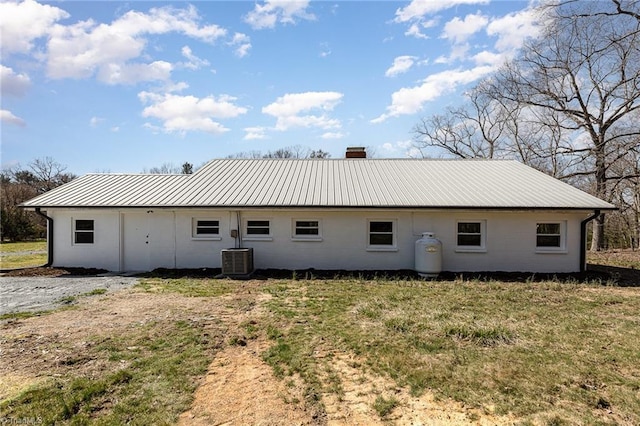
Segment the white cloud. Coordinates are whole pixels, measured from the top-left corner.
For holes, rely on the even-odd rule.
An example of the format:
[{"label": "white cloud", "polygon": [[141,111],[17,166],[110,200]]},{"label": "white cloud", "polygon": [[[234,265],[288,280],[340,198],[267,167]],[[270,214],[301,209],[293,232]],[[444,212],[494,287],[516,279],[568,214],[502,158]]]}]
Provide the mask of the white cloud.
[{"label": "white cloud", "polygon": [[453,46],[449,55],[450,56],[441,56],[435,59],[434,63],[441,64],[446,64],[451,63],[457,60],[461,60],[466,59],[467,54],[471,46],[467,43],[462,44],[457,44]]},{"label": "white cloud", "polygon": [[32,0],[26,0],[21,2],[12,1],[0,2],[0,16],[6,17],[2,20],[1,30],[2,48],[4,54],[8,54],[16,52],[27,53],[33,48],[33,41],[48,34],[54,23],[70,16],[67,12],[54,6],[40,4]]},{"label": "white cloud", "polygon": [[422,39],[427,39],[430,37],[422,32],[423,29],[427,29],[436,26],[438,22],[438,18],[429,20],[417,22],[412,23],[404,34],[407,36],[411,36]]},{"label": "white cloud", "polygon": [[244,129],[246,133],[243,139],[246,140],[253,140],[266,139],[269,137],[265,134],[268,128],[262,127],[248,127]]},{"label": "white cloud", "polygon": [[497,36],[498,40],[496,41],[495,48],[502,52],[512,52],[518,49],[522,46],[525,39],[533,37],[537,37],[540,33],[540,15],[533,9],[526,9],[521,11],[508,14],[500,18],[493,20],[487,27],[487,34],[490,36]]},{"label": "white cloud", "polygon": [[97,76],[98,80],[111,85],[120,84],[135,84],[144,81],[169,81],[173,65],[164,61],[156,61],[151,63],[123,64],[112,63],[101,67]]},{"label": "white cloud", "polygon": [[486,29],[487,35],[497,38],[492,50],[484,50],[476,53],[472,58],[477,66],[481,65],[500,66],[513,57],[523,45],[525,40],[529,38],[536,38],[540,33],[540,17],[536,11],[532,9],[526,9],[515,13],[511,13],[502,17],[493,20],[488,24]]},{"label": "white cloud", "polygon": [[485,76],[496,69],[491,66],[479,66],[472,69],[466,70],[449,70],[434,74],[425,79],[421,85],[409,88],[403,88],[393,93],[391,105],[387,107],[387,112],[376,118],[370,121],[373,123],[380,123],[391,117],[396,117],[402,115],[413,114],[420,111],[422,105],[456,89],[459,85],[463,85],[471,83]]},{"label": "white cloud", "polygon": [[489,2],[489,0],[463,0],[435,1],[414,0],[407,6],[396,10],[396,16],[394,21],[400,23],[419,20],[428,15],[431,15],[450,8],[465,4],[485,4]]},{"label": "white cloud", "polygon": [[467,15],[463,20],[458,17],[455,17],[444,25],[442,37],[451,40],[455,43],[463,43],[472,35],[479,31],[486,26],[489,21],[487,17],[479,13],[473,15],[471,14]]},{"label": "white cloud", "polygon": [[396,76],[396,75],[407,72],[414,64],[417,58],[414,56],[403,55],[405,56],[399,56],[395,58],[392,66],[385,72],[385,76],[390,77]]},{"label": "white cloud", "polygon": [[145,35],[162,34],[173,32],[180,33],[192,38],[211,43],[226,35],[226,30],[216,25],[200,25],[197,10],[192,6],[182,9],[167,7],[153,8],[147,13],[130,11],[109,24],[99,24],[91,20],[83,21],[67,26],[56,24],[50,31],[47,69],[49,77],[56,79],[67,78],[87,78],[97,74],[99,80],[109,84],[125,83],[129,84],[141,81],[168,80],[173,66],[165,61],[157,61],[149,63],[141,62],[130,62],[142,58],[147,41]]},{"label": "white cloud", "polygon": [[405,141],[388,142],[381,145],[382,151],[385,153],[384,156],[393,158],[402,157],[407,157],[412,158],[421,157],[421,154],[419,150],[413,146],[413,140],[403,140]]},{"label": "white cloud", "polygon": [[417,38],[426,39],[430,38],[428,36],[422,33],[419,24],[415,23],[410,25],[409,29],[404,33],[407,36],[411,36]]},{"label": "white cloud", "polygon": [[[336,92],[306,92],[302,93],[287,94],[279,98],[273,103],[262,108],[262,112],[277,118],[275,129],[283,131],[293,127],[316,127],[324,129],[339,128],[341,125],[339,120],[330,118],[325,113],[331,111],[341,100],[344,94]],[[320,115],[300,115],[300,114],[319,109],[323,113]]]},{"label": "white cloud", "polygon": [[320,57],[323,58],[330,56],[332,52],[330,48],[328,43],[324,42],[320,44],[320,46],[321,50],[319,54]]},{"label": "white cloud", "polygon": [[14,115],[11,111],[2,109],[1,111],[0,109],[0,122],[18,126],[22,127],[26,127],[26,122],[21,118]]},{"label": "white cloud", "polygon": [[232,39],[228,44],[231,46],[235,47],[235,55],[241,58],[248,54],[249,50],[252,46],[250,42],[250,37],[245,34],[241,33],[235,33]]},{"label": "white cloud", "polygon": [[91,127],[95,127],[102,122],[106,121],[104,120],[106,119],[99,117],[95,116],[91,118],[89,123]]},{"label": "white cloud", "polygon": [[[217,97],[211,96],[203,98],[197,98],[193,96],[181,96],[168,93],[160,94],[149,92],[141,92],[138,96],[144,104],[151,104],[143,109],[142,116],[160,119],[163,123],[163,131],[167,133],[185,133],[189,131],[202,131],[214,134],[223,133],[230,130],[215,120],[235,117],[246,113],[247,109],[233,104],[236,98],[226,95],[221,95]],[[148,128],[154,128],[150,124]]]},{"label": "white cloud", "polygon": [[487,51],[485,50],[478,53],[473,56],[473,60],[475,61],[476,65],[484,65],[499,66],[503,64],[505,60],[505,55],[503,54]]},{"label": "white cloud", "polygon": [[321,135],[322,140],[323,139],[341,139],[345,137],[345,135],[341,132],[327,132]]},{"label": "white cloud", "polygon": [[313,20],[317,18],[306,10],[309,5],[309,0],[266,0],[262,5],[256,4],[254,9],[244,17],[244,21],[256,30],[268,28],[274,28],[278,23],[285,24],[295,24],[296,19]]},{"label": "white cloud", "polygon": [[184,67],[192,70],[196,70],[202,67],[210,65],[209,61],[200,58],[194,55],[190,47],[185,45],[181,50],[182,55],[188,60],[188,62],[180,64]]},{"label": "white cloud", "polygon": [[175,83],[173,82],[169,82],[163,86],[160,90],[155,90],[159,92],[161,91],[167,93],[180,92],[188,88],[189,87],[188,83],[184,82],[179,82]]},{"label": "white cloud", "polygon": [[445,1],[437,0],[433,1],[419,0],[412,0],[410,4],[405,7],[397,9],[395,15],[394,22],[399,23],[410,23],[405,35],[423,39],[429,38],[422,30],[437,25],[438,21],[438,17],[430,19],[428,18],[444,10],[466,4],[486,4],[490,0],[453,0]]},{"label": "white cloud", "polygon": [[2,96],[6,96],[10,95],[19,97],[24,95],[32,83],[28,75],[23,73],[17,74],[12,68],[4,66],[0,64],[0,93]]}]

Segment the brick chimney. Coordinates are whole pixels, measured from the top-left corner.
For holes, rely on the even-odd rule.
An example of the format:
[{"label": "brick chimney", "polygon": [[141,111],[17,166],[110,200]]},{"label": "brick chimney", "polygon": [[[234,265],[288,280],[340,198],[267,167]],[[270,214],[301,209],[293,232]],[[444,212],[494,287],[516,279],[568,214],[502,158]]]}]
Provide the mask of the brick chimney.
[{"label": "brick chimney", "polygon": [[366,158],[366,152],[365,147],[347,147],[345,158]]}]

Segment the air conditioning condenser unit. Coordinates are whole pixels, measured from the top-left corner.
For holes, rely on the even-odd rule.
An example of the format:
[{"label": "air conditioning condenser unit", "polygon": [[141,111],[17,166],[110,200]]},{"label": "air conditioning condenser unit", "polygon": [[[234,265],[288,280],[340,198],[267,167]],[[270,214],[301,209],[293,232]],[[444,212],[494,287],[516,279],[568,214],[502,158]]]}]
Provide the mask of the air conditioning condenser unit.
[{"label": "air conditioning condenser unit", "polygon": [[231,249],[225,249],[221,250],[221,267],[223,275],[247,275],[253,272],[254,268],[253,263],[253,248],[235,248]]}]

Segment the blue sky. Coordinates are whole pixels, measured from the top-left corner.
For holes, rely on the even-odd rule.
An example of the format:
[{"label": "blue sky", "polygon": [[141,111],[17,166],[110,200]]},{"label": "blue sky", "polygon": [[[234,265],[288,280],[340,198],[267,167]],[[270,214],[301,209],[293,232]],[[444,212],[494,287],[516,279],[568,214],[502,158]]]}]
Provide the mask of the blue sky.
[{"label": "blue sky", "polygon": [[538,30],[530,2],[474,0],[426,1],[322,1],[102,2],[42,2],[30,1],[0,1],[1,31],[1,166],[26,165],[34,159],[50,156],[76,174],[95,172],[138,172],[167,163],[178,166],[186,161],[198,166],[210,159],[247,151],[267,151],[295,145],[328,151],[334,159],[342,157],[347,146],[367,146],[379,157],[411,157],[411,131],[421,118],[462,102],[461,93],[514,55],[527,37],[535,37]]}]

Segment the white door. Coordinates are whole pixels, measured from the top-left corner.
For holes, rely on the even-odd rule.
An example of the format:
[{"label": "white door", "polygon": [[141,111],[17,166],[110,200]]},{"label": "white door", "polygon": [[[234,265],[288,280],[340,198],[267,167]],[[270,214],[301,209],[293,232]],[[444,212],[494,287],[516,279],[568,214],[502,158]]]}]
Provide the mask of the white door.
[{"label": "white door", "polygon": [[143,212],[124,212],[123,217],[122,258],[124,271],[149,271],[160,267],[175,268],[175,228],[173,212],[149,211]]},{"label": "white door", "polygon": [[150,249],[149,220],[147,213],[123,213],[123,244],[122,248],[123,270],[128,271],[149,271],[151,263],[150,255],[151,251]]}]

